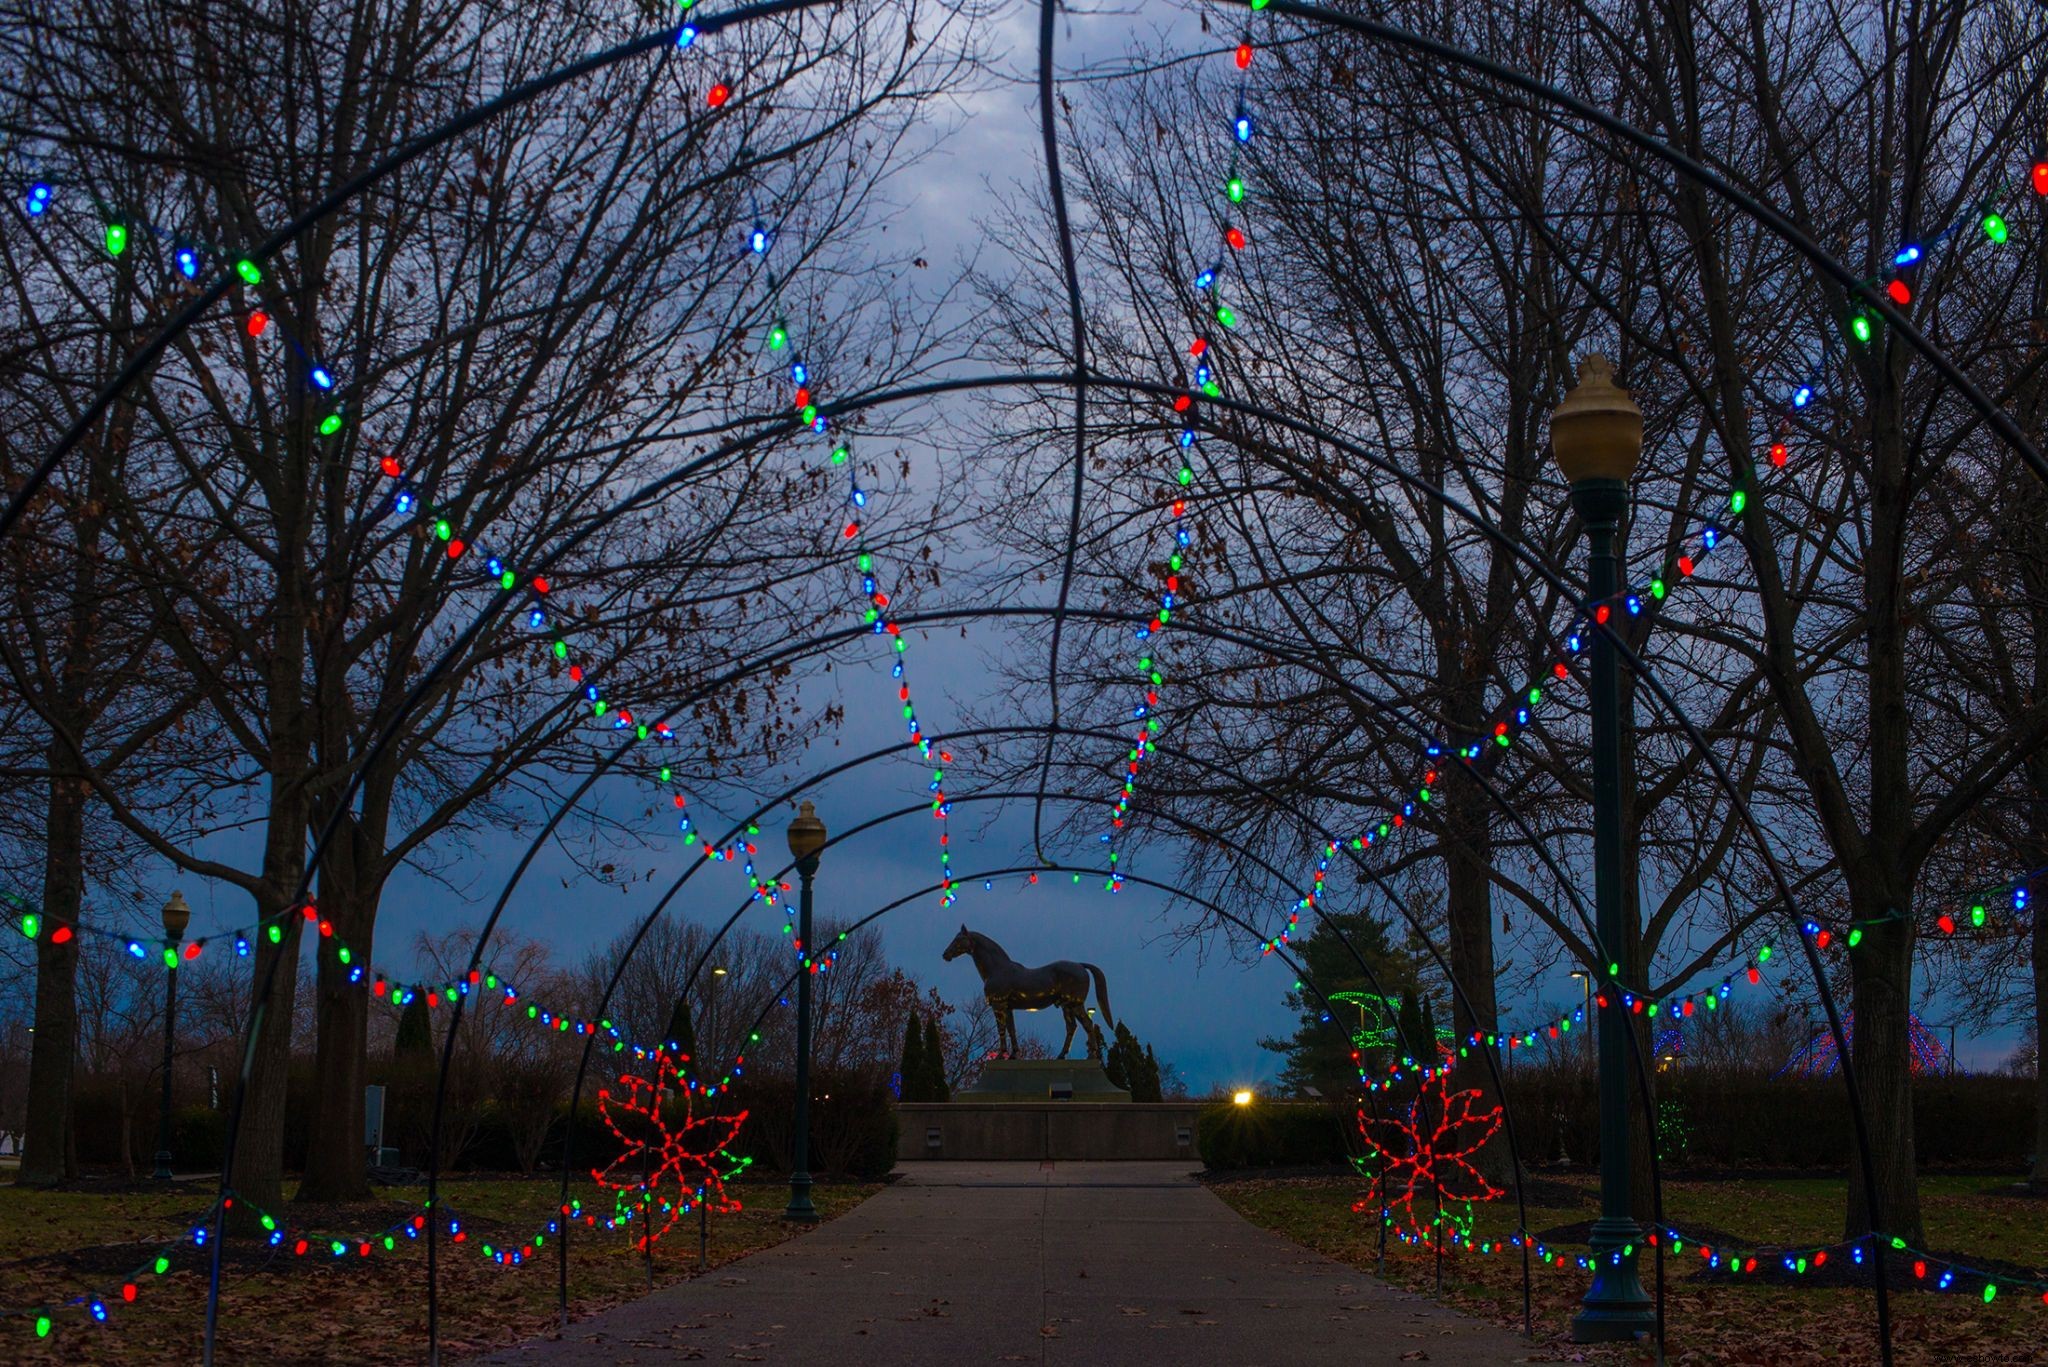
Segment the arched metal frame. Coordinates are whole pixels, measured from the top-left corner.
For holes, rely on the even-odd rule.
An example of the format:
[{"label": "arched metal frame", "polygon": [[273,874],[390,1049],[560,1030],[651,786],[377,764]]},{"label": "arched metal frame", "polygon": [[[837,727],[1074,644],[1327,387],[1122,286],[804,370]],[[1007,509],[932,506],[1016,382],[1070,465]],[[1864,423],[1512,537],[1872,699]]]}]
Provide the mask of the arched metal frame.
[{"label": "arched metal frame", "polygon": [[[602,1016],[637,946],[704,861],[692,861],[646,915],[613,972],[595,1010]],[[900,758],[901,746],[893,746],[852,759],[770,798],[732,827],[737,832],[821,780],[878,762]],[[1263,939],[1255,926],[1208,898],[1177,885],[1132,875],[1119,875],[1120,880],[1169,890],[1250,933],[1256,941]],[[873,817],[829,837],[828,847],[893,823],[930,812],[930,803],[919,802]],[[719,925],[692,965],[682,990],[691,991],[714,950],[756,900],[750,895]],[[949,742],[989,735],[1034,735],[1041,732],[1115,739],[1116,733],[1093,729],[1018,726],[982,729],[943,737]],[[1343,929],[1317,911],[1376,991],[1387,996],[1386,987],[1368,960],[1360,954]],[[1509,1113],[1508,1134],[1518,1207],[1523,1213],[1517,1224],[1526,1224],[1526,1209],[1522,1202],[1522,1163]],[[999,802],[1032,797],[1034,788],[1001,792],[971,793],[954,800],[958,803]],[[579,1101],[596,1039],[587,1037],[571,1097],[571,1115]],[[1000,872],[1060,871],[1099,874],[1100,870],[1050,861]],[[567,1241],[558,1251],[561,1305],[566,1320]],[[1411,1059],[1432,1057],[1434,1051],[1408,1038],[1396,1022]],[[1285,873],[1257,855],[1249,856],[1270,874],[1284,881]],[[566,1146],[563,1164],[562,1201],[566,1206],[570,1167]],[[1529,1312],[1526,1256],[1524,1260],[1524,1315],[1526,1328]],[[1193,822],[1163,813],[1183,829],[1193,829]],[[795,866],[793,860],[777,872],[777,879],[786,876]],[[921,896],[921,892],[891,904],[890,909]],[[1376,1111],[1377,1094],[1368,1090],[1367,1096]],[[452,1063],[452,1055],[444,1051],[443,1066]],[[445,1088],[445,1071],[436,1085]],[[1504,1113],[1511,1111],[1503,1094]],[[430,1342],[434,1325],[430,1315]],[[998,874],[980,874],[975,877],[992,877]]]},{"label": "arched metal frame", "polygon": [[[1284,426],[1350,454],[1434,500],[1464,520],[1570,598],[1579,596],[1557,571],[1533,551],[1498,530],[1486,518],[1396,466],[1387,459],[1302,420],[1239,401],[1217,399],[1210,404]],[[549,552],[535,568],[544,573],[552,563],[616,517],[636,509],[697,470],[766,439],[788,431],[792,423],[785,417],[763,423],[754,435],[729,442],[675,472],[657,480],[596,517]],[[1708,761],[1724,791],[1740,809],[1781,889],[1788,915],[1797,920],[1797,900],[1755,822],[1748,817],[1746,802],[1717,756],[1705,744],[1704,738],[1650,669],[1625,643],[1616,639],[1617,651],[1645,680],[1664,706],[1687,730]],[[422,677],[395,719],[369,750],[372,755],[389,743],[412,705],[459,656],[503,606],[520,595],[500,589],[476,619]],[[934,382],[840,402],[829,411],[833,416],[886,402],[938,392],[1003,384],[1058,384],[1068,377],[1037,375]],[[965,617],[999,617],[1044,614],[1040,608],[984,608],[962,613],[904,614],[896,618],[900,625],[912,626]],[[819,636],[816,641],[767,655],[750,665],[750,670],[765,667],[823,645],[864,637],[871,634],[866,628],[852,628]],[[274,979],[268,974],[258,988],[245,1048],[243,1075],[245,1082],[254,1058],[256,1026],[268,1002]],[[1097,376],[1090,381],[1097,386],[1158,395],[1176,392],[1169,386]],[[231,1182],[233,1153],[243,1089],[237,1089],[224,1159],[221,1190],[228,1191]],[[1282,657],[1270,643],[1248,642],[1207,626],[1183,620],[1181,629],[1198,631]],[[1830,1012],[1831,1024],[1839,1033],[1839,1018],[1819,967],[1817,953],[1807,944],[1809,961]],[[326,842],[337,828],[332,821],[322,832],[297,895],[303,897]],[[221,1238],[215,1237],[209,1306],[209,1329],[215,1317]],[[1852,1070],[1845,1068],[1843,1076],[1851,1091],[1852,1110],[1860,1133],[1862,1122],[1860,1099],[1854,1090]],[[637,742],[630,741],[605,759],[585,784],[585,788]],[[1122,624],[1125,618],[1118,614],[1069,608],[1067,613]],[[1345,851],[1371,880],[1376,875],[1353,851]],[[1318,664],[1293,658],[1289,664],[1325,673]],[[1485,781],[1479,771],[1468,766],[1466,772]],[[1571,889],[1570,880],[1562,880],[1561,886]],[[1590,920],[1581,906],[1581,920]],[[1456,984],[1446,968],[1446,979]],[[1871,1170],[1866,1158],[1866,1176]],[[1661,1242],[1656,1246],[1661,1260]],[[1539,841],[1532,848],[1543,849]]]},{"label": "arched metal frame", "polygon": [[[1504,534],[1482,515],[1402,469],[1388,459],[1303,420],[1240,401],[1213,398],[1210,405],[1274,423],[1352,455],[1429,498],[1463,520],[1569,598],[1581,595],[1541,555]],[[1667,712],[1684,727],[1709,764],[1724,792],[1742,813],[1745,825],[1752,833],[1780,891],[1788,916],[1798,921],[1797,898],[1748,809],[1746,800],[1733,782],[1724,765],[1649,666],[1605,626],[1596,627],[1614,640],[1618,654],[1635,669]],[[657,497],[662,490],[704,467],[790,429],[791,420],[784,416],[761,424],[754,435],[728,442],[667,476],[662,477],[598,515],[547,553],[534,569],[544,573],[557,560],[609,522]],[[428,669],[384,732],[373,743],[368,753],[374,755],[390,742],[416,701],[473,641],[500,609],[518,595],[514,590],[499,590],[473,623],[460,634],[446,652]],[[933,382],[842,401],[826,410],[830,416],[931,393],[1009,384],[1037,385],[1062,383],[1068,376],[1028,375]],[[990,607],[951,613],[899,614],[894,620],[901,626],[927,625],[940,620],[1045,615],[1043,608]],[[872,635],[867,628],[849,628],[760,657],[730,677],[738,677],[822,646]],[[254,1060],[256,1027],[269,1000],[276,961],[258,987],[245,1047],[243,1075],[245,1083]],[[1843,1075],[1850,1092],[1853,1116],[1860,1144],[1864,1146],[1866,1181],[1871,1184],[1872,1210],[1877,1210],[1859,1095],[1855,1087],[1852,1067],[1844,1066]],[[297,895],[303,897],[326,844],[337,828],[340,809],[352,797],[358,778],[352,775],[344,803],[320,834]],[[1096,375],[1089,382],[1097,386],[1144,394],[1171,395],[1173,387]],[[1801,937],[1839,1044],[1841,1037],[1840,1021],[1814,948]],[[238,1087],[231,1117],[222,1172],[222,1192],[228,1191],[231,1182],[234,1147],[244,1089]],[[1212,627],[1183,620],[1180,629],[1197,631],[1285,658],[1270,643],[1249,642]],[[210,1332],[217,1317],[217,1290],[221,1239],[215,1235],[208,1319]],[[638,742],[630,739],[605,759],[578,790],[577,797]],[[1068,607],[1067,614],[1123,624],[1124,615]],[[1344,852],[1370,881],[1377,875],[1354,851]],[[1881,1253],[1878,1257],[1880,1321],[1886,1324]],[[1328,675],[1318,663],[1289,658],[1290,664]],[[1498,799],[1498,794],[1475,767],[1465,769]],[[1456,981],[1445,966],[1445,976],[1456,990]],[[1655,1246],[1661,1269],[1661,1241]],[[461,1012],[464,1000],[458,998],[455,1011]],[[685,704],[673,708],[662,719],[680,710]],[[1888,1328],[1881,1338],[1888,1345]],[[1582,920],[1590,919],[1580,907]],[[1560,886],[1572,887],[1567,879]],[[1543,850],[1540,841],[1532,847]]]},{"label": "arched metal frame", "polygon": [[[1270,0],[1270,8],[1298,19],[1326,24],[1499,81],[1621,139],[1714,194],[1782,240],[1879,316],[1947,381],[2043,482],[2048,482],[2048,465],[2014,422],[1882,295],[1810,239],[1795,224],[1663,141],[1548,83],[1460,48],[1400,28],[1297,0]],[[412,159],[500,113],[606,66],[672,45],[676,29],[665,29],[582,59],[511,90],[408,142],[332,192],[252,250],[248,259],[263,265],[303,232]],[[197,295],[137,351],[76,418],[0,514],[0,538],[5,536],[63,458],[114,401],[169,345],[225,294],[231,278],[223,275]],[[1703,754],[1763,854],[1788,915],[1797,916],[1793,890],[1723,765],[1653,673],[1609,628],[1598,626]],[[1075,370],[1064,379],[1076,394],[1077,448],[1084,438],[1085,390],[1092,385],[1143,392],[1165,388],[1107,379],[1087,371],[1070,234],[1061,202],[1059,224],[1069,294],[1075,317]],[[1859,1090],[1847,1061],[1840,1020],[1814,948],[1800,937],[1828,1013],[1831,1031],[1845,1054],[1844,1079],[1849,1090],[1873,1224],[1881,1223]],[[767,0],[724,13],[692,18],[699,33],[710,33],[748,20],[812,7],[826,0]],[[1052,3],[1042,0],[1040,84],[1050,173],[1057,178],[1057,148],[1050,124]],[[1878,1240],[1876,1265],[1881,1348],[1888,1363],[1890,1348],[1883,1248]],[[458,638],[453,653],[466,649],[491,615],[514,595],[501,591],[489,610]],[[453,654],[443,656],[408,696],[402,717],[445,669]],[[332,823],[320,836],[299,891],[302,896],[333,829]],[[251,1044],[270,992],[268,974],[252,1007]],[[213,1348],[214,1298],[210,1292],[206,1348],[209,1362]],[[211,1278],[217,1290],[220,1246],[216,1239]],[[1063,590],[1056,621],[1070,614]],[[1509,546],[1527,564],[1531,557],[1525,547]],[[992,377],[946,388],[1003,382]],[[381,749],[393,733],[388,729],[372,748]],[[1563,581],[1543,565],[1544,576],[1561,586]],[[1257,414],[1249,405],[1213,402]],[[764,427],[758,440],[782,434]]]}]

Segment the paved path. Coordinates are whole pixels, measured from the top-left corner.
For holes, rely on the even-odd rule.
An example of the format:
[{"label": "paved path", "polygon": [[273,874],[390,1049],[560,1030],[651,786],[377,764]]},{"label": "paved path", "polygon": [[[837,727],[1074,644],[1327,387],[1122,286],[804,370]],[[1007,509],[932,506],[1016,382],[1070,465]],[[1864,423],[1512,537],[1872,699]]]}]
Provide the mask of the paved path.
[{"label": "paved path", "polygon": [[819,1230],[571,1326],[564,1341],[533,1341],[487,1359],[490,1364],[653,1364],[683,1361],[742,1361],[844,1367],[1022,1363],[1226,1365],[1431,1363],[1478,1367],[1524,1362],[1529,1350],[1518,1337],[1399,1291],[1248,1224],[1173,1163],[979,1164],[914,1163],[894,1185]]}]

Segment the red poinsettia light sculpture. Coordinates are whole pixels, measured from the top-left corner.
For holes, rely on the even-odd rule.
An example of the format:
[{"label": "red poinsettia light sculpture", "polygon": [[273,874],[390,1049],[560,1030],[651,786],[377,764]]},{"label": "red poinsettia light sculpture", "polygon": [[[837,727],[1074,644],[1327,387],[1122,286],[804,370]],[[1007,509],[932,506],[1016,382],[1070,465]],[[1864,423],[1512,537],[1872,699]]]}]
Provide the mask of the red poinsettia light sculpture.
[{"label": "red poinsettia light sculpture", "polygon": [[[1435,1241],[1440,1207],[1449,1202],[1466,1207],[1505,1196],[1471,1161],[1504,1124],[1502,1106],[1479,1110],[1484,1097],[1478,1090],[1450,1091],[1449,1056],[1433,1071],[1401,1114],[1382,1118],[1358,1112],[1359,1128],[1373,1154],[1364,1164],[1375,1171],[1369,1196],[1352,1207],[1355,1213],[1375,1211],[1405,1240],[1428,1245]],[[1469,1219],[1449,1214],[1454,1228],[1469,1231]]]},{"label": "red poinsettia light sculpture", "polygon": [[[742,1205],[727,1195],[723,1180],[747,1164],[729,1152],[747,1113],[694,1117],[689,1089],[683,1086],[672,1058],[664,1052],[656,1057],[657,1071],[652,1079],[622,1074],[618,1088],[599,1090],[598,1105],[601,1116],[620,1142],[619,1157],[591,1174],[600,1186],[617,1193],[636,1193],[647,1210],[666,1212],[658,1229],[651,1215],[635,1245],[643,1250],[666,1234],[680,1216],[702,1204],[717,1212],[737,1212]],[[680,1108],[672,1102],[664,1115],[664,1097],[679,1099]]]}]

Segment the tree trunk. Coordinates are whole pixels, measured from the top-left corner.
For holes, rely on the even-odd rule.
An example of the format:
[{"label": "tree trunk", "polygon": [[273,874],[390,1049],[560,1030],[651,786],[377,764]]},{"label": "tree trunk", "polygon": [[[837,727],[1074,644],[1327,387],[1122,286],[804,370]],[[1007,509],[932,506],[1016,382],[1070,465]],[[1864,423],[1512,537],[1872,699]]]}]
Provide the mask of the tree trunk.
[{"label": "tree trunk", "polygon": [[[365,1139],[365,1088],[369,994],[363,982],[349,982],[350,966],[341,964],[329,941],[316,946],[316,1037],[312,1120],[303,1179],[296,1200],[325,1203],[371,1200]],[[333,879],[323,872],[319,909],[334,925],[336,938],[349,944],[356,966],[369,964],[373,929],[358,900],[341,891],[348,879]],[[348,832],[341,832],[333,845],[348,844]]]},{"label": "tree trunk", "polygon": [[[1445,835],[1446,915],[1451,973],[1460,991],[1452,995],[1451,1012],[1454,1043],[1462,1044],[1476,1034],[1483,1039],[1498,1030],[1490,871],[1491,833],[1484,804],[1489,800],[1477,783],[1460,780],[1445,786],[1452,799]],[[1501,1103],[1500,1090],[1479,1051],[1475,1049],[1464,1060],[1453,1054],[1453,1084],[1457,1090],[1477,1090],[1482,1096],[1476,1108],[1481,1112]],[[1498,1180],[1510,1173],[1510,1149],[1504,1137],[1473,1157],[1480,1169]],[[1498,1053],[1504,1065],[1509,1049],[1504,1039]]]},{"label": "tree trunk", "polygon": [[1852,914],[1865,925],[1861,944],[1854,950],[1852,1055],[1871,1145],[1883,1228],[1875,1229],[1866,1198],[1860,1157],[1852,1146],[1845,1236],[1853,1238],[1874,1231],[1924,1247],[1916,1174],[1914,1115],[1909,1033],[1913,938],[1909,921],[1883,918],[1888,908],[1852,896]]},{"label": "tree trunk", "polygon": [[230,1222],[239,1233],[259,1229],[260,1214],[282,1211],[283,1135],[302,918],[295,914],[278,918],[276,905],[260,904],[263,916],[281,931],[281,943],[272,945],[266,932],[257,934],[254,955],[254,982],[257,992],[275,963],[269,996],[258,1007],[250,1025],[256,1041],[247,1061],[230,1183],[236,1199]]},{"label": "tree trunk", "polygon": [[[36,1001],[27,1095],[27,1111],[22,1158],[16,1181],[21,1185],[50,1187],[75,1170],[68,1139],[78,1031],[76,976],[79,941],[77,930],[83,894],[83,784],[62,772],[67,766],[56,761],[69,751],[54,743],[49,752],[56,773],[50,782],[46,823],[46,850],[41,929],[36,941]],[[72,931],[63,944],[53,938],[60,928]]]}]

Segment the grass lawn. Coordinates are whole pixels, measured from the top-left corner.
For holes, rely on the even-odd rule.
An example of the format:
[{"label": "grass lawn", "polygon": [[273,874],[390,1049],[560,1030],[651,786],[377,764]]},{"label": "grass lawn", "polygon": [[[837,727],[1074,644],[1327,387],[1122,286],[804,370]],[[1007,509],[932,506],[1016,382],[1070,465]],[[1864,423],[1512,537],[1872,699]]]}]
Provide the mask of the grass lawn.
[{"label": "grass lawn", "polygon": [[[204,1313],[206,1254],[191,1243],[189,1228],[211,1208],[212,1189],[194,1184],[176,1191],[32,1191],[0,1185],[0,1309],[32,1311],[0,1320],[0,1362],[140,1364],[198,1360]],[[394,1250],[384,1251],[381,1234],[419,1211],[425,1188],[390,1187],[369,1207],[284,1212],[295,1224],[284,1248],[273,1250],[250,1238],[227,1244],[217,1355],[222,1362],[313,1363],[417,1363],[425,1359],[426,1248],[397,1235]],[[557,1265],[553,1238],[521,1266],[500,1266],[482,1248],[520,1246],[550,1219],[560,1192],[557,1180],[463,1180],[444,1183],[442,1200],[464,1225],[464,1242],[440,1242],[440,1328],[443,1351],[456,1357],[548,1332],[556,1323]],[[571,1237],[569,1287],[573,1315],[586,1315],[646,1292],[649,1270],[627,1227],[616,1232],[580,1229]],[[787,1188],[767,1179],[729,1185],[743,1211],[710,1217],[708,1263],[712,1269],[800,1232],[779,1219]],[[657,1287],[698,1275],[695,1215],[683,1217],[655,1249],[652,1280]],[[844,1213],[881,1188],[877,1185],[820,1185],[812,1193],[824,1219]],[[109,1310],[100,1324],[79,1303],[51,1312],[52,1331],[38,1340],[32,1307],[98,1294]],[[611,1197],[585,1182],[571,1185],[572,1195],[593,1209],[609,1210]],[[306,1226],[309,1252],[294,1256],[300,1222]],[[338,1258],[315,1232],[343,1241],[346,1251]],[[160,1248],[171,1261],[161,1276],[151,1269]],[[123,1284],[134,1282],[135,1303],[123,1302]],[[366,1237],[373,1247],[367,1258],[357,1250]]]},{"label": "grass lawn", "polygon": [[[1866,1286],[1731,1280],[1708,1272],[1690,1247],[1667,1261],[1667,1341],[1671,1363],[1789,1366],[1877,1363],[1874,1293]],[[1980,1282],[1941,1294],[1914,1287],[1892,1295],[1893,1338],[1899,1367],[2004,1367],[2048,1363],[2048,1308],[2039,1292],[2005,1286],[1992,1304],[1982,1302]],[[1747,1248],[1826,1244],[1840,1240],[1845,1182],[1818,1178],[1666,1182],[1666,1222],[1677,1230],[1737,1236]],[[2048,1268],[2048,1201],[2000,1194],[2006,1179],[1936,1176],[1922,1179],[1923,1212],[1930,1249],[1973,1265],[2012,1272]],[[1325,1177],[1218,1182],[1212,1190],[1247,1218],[1340,1261],[1374,1269],[1378,1235],[1370,1217],[1350,1210],[1368,1189],[1362,1180]],[[1480,1316],[1521,1327],[1521,1257],[1512,1247],[1502,1254],[1446,1253],[1441,1298]],[[1568,1344],[1569,1320],[1585,1290],[1587,1272],[1535,1266],[1531,1306],[1537,1339],[1557,1360],[1631,1365],[1655,1360],[1647,1350],[1583,1348]],[[1583,1226],[1597,1214],[1597,1185],[1589,1175],[1534,1181],[1527,1227],[1573,1253],[1584,1247]],[[1436,1259],[1390,1239],[1383,1276],[1397,1285],[1436,1295]],[[1476,1209],[1475,1237],[1500,1238],[1516,1226],[1512,1198]],[[1912,1267],[1893,1254],[1892,1281],[1913,1282]],[[1647,1256],[1642,1263],[1646,1286],[1652,1271]]]}]

